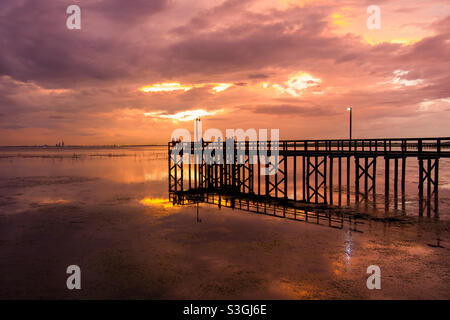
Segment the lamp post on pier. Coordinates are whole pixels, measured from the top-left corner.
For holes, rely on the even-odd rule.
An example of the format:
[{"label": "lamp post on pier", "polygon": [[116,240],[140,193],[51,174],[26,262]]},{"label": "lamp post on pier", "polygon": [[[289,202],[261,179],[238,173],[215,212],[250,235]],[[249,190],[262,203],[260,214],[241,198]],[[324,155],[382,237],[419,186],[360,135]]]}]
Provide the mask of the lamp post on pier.
[{"label": "lamp post on pier", "polygon": [[349,139],[352,140],[352,107],[348,107],[347,109],[349,112]]}]

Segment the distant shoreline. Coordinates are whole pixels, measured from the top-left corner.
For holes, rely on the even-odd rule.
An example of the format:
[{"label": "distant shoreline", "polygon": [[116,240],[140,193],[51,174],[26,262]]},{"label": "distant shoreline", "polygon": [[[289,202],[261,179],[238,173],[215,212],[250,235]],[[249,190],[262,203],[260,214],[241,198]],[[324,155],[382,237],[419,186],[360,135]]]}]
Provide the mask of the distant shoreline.
[{"label": "distant shoreline", "polygon": [[39,145],[31,146],[27,145],[23,146],[0,146],[0,148],[27,148],[48,149],[83,149],[104,148],[114,148],[135,147],[165,147],[168,145],[166,144],[150,144],[146,145],[84,145],[86,146],[80,145],[70,145],[62,147],[47,145]]}]

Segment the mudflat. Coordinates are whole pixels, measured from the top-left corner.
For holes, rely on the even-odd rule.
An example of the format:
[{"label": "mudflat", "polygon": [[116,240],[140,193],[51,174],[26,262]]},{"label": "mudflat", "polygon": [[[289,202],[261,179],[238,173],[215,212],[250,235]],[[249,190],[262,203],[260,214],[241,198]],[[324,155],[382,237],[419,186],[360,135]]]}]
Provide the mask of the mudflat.
[{"label": "mudflat", "polygon": [[[344,224],[342,229],[267,216],[203,203],[199,204],[198,215],[196,205],[176,206],[169,201],[167,193],[166,161],[145,156],[97,157],[90,160],[59,160],[32,158],[14,160],[16,171],[8,170],[12,158],[2,160],[3,175],[0,184],[0,299],[334,299],[450,299],[450,264],[449,221],[434,217],[411,217],[394,221],[362,220],[356,232],[351,224]],[[369,290],[366,285],[367,269],[372,264],[381,268],[381,290]],[[81,290],[67,290],[68,265],[78,265],[81,270]]]}]

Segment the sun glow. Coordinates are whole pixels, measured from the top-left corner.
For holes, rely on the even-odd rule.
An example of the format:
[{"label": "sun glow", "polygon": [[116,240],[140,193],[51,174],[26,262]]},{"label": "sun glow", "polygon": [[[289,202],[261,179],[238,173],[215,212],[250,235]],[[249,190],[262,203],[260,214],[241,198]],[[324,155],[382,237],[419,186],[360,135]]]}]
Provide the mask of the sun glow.
[{"label": "sun glow", "polygon": [[304,90],[310,87],[318,86],[322,81],[320,78],[315,78],[308,73],[304,72],[299,72],[290,76],[289,80],[284,83],[286,84],[281,85],[276,83],[271,86],[276,89],[280,92],[289,94],[295,97],[301,96]]},{"label": "sun glow", "polygon": [[179,83],[160,83],[162,84],[157,84],[146,86],[141,87],[140,90],[144,92],[168,92],[181,90],[183,91],[187,91],[193,88],[192,86],[184,86]]},{"label": "sun glow", "polygon": [[410,45],[415,43],[421,40],[419,39],[402,39],[398,38],[400,39],[393,39],[389,41],[392,45],[393,44]]},{"label": "sun glow", "polygon": [[344,26],[348,24],[346,20],[344,19],[343,15],[338,13],[333,13],[331,17],[334,24],[340,26]]},{"label": "sun glow", "polygon": [[420,85],[424,83],[424,79],[405,79],[405,75],[406,77],[408,75],[410,71],[397,69],[393,71],[394,78],[391,79],[387,81],[379,82],[378,81],[378,85],[387,85],[391,86],[393,85],[395,89],[400,89],[406,87],[416,86]]},{"label": "sun glow", "polygon": [[232,84],[228,83],[221,83],[219,84],[218,84],[214,87],[212,88],[213,92],[214,93],[218,93],[226,90],[232,86]]},{"label": "sun glow", "polygon": [[140,201],[141,204],[147,206],[161,206],[165,208],[167,208],[172,207],[172,203],[168,200],[170,199],[157,198],[153,198],[147,197],[141,200]]},{"label": "sun glow", "polygon": [[402,70],[396,70],[392,73],[395,75],[394,80],[390,81],[398,87],[407,86],[415,86],[420,84],[425,80],[421,79],[417,79],[409,80],[402,78],[404,76],[408,74],[409,72],[410,71]]},{"label": "sun glow", "polygon": [[372,46],[373,46],[385,43],[395,44],[399,44],[403,46],[407,46],[412,45],[420,41],[422,39],[418,38],[409,38],[411,39],[403,38],[393,38],[393,39],[371,36],[367,34],[363,36],[364,41]]},{"label": "sun glow", "polygon": [[211,116],[216,114],[222,111],[222,110],[209,111],[202,109],[198,109],[194,110],[189,110],[180,112],[173,114],[164,114],[164,113],[160,111],[156,112],[150,112],[143,114],[147,117],[150,117],[160,119],[168,119],[176,121],[191,121],[195,119],[200,117]]},{"label": "sun glow", "polygon": [[225,91],[234,85],[231,83],[203,83],[188,85],[183,85],[177,81],[172,83],[160,83],[141,87],[139,90],[146,93],[153,93],[166,92],[181,91],[185,92],[195,88],[211,87],[211,92],[214,94]]}]

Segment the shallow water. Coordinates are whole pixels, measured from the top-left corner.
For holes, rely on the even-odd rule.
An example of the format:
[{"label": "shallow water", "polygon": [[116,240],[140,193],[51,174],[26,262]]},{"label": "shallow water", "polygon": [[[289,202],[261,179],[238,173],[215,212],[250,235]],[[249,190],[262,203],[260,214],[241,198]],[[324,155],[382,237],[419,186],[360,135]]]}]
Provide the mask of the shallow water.
[{"label": "shallow water", "polygon": [[[450,298],[449,265],[450,163],[446,160],[441,161],[439,215],[418,217],[417,171],[414,165],[408,168],[406,208],[400,213],[393,211],[393,215],[405,215],[407,219],[394,222],[383,222],[367,219],[356,226],[350,222],[339,228],[255,214],[204,203],[183,206],[173,205],[168,199],[167,147],[131,147],[127,148],[54,149],[24,148],[0,149],[0,298],[276,298],[301,299],[342,298]],[[85,284],[83,292],[75,293],[65,289],[65,266],[79,264],[83,271]],[[383,290],[368,290],[366,286],[366,267],[372,264],[380,265],[383,275]]]},{"label": "shallow water", "polygon": [[[31,206],[53,202],[93,201],[94,204],[107,196],[119,198],[123,197],[111,194],[112,184],[119,184],[124,192],[129,188],[133,188],[133,197],[147,190],[146,205],[150,204],[148,199],[155,198],[162,204],[162,199],[168,201],[168,191],[167,148],[163,147],[70,148],[0,148],[0,187],[3,191],[0,197],[0,203],[7,213],[21,212]],[[413,218],[419,216],[418,175],[418,165],[416,159],[409,159],[406,168],[406,194],[402,204],[401,191],[396,203],[391,191],[389,211],[385,212],[384,192],[384,175],[381,160],[377,164],[377,192],[375,202],[371,196],[366,201],[361,195],[359,205],[355,205],[353,180],[349,204],[347,200],[345,186],[346,181],[345,163],[343,163],[343,183],[341,197],[341,207],[348,208],[374,216],[407,217]],[[450,220],[450,159],[440,159],[439,195],[438,211],[434,211],[434,202],[431,203],[431,215],[440,220]],[[76,189],[84,182],[94,186],[99,183],[101,187],[89,192]],[[339,193],[336,185],[333,194],[334,204],[338,205]],[[297,185],[302,186],[300,171],[297,176]],[[290,183],[288,193],[292,199],[294,191]],[[297,192],[297,196],[301,199],[301,188]],[[336,169],[333,182],[337,184]],[[353,161],[351,175],[355,174]],[[185,175],[185,185],[187,185],[187,175]],[[292,176],[292,169],[287,175]],[[140,191],[137,185],[141,184]],[[290,170],[293,164],[289,164]]]}]

